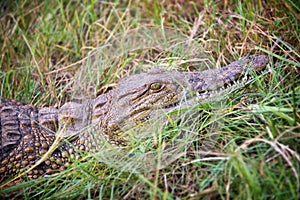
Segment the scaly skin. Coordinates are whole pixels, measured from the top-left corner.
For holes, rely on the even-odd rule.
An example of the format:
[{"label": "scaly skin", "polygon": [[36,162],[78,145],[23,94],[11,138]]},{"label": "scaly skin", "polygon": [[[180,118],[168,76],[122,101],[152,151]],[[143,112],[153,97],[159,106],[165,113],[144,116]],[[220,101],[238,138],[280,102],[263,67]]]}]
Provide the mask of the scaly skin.
[{"label": "scaly skin", "polygon": [[103,145],[103,139],[114,145],[126,145],[126,138],[120,136],[122,132],[142,122],[150,120],[159,113],[176,109],[177,105],[182,102],[182,97],[195,102],[208,101],[223,92],[237,80],[243,80],[243,75],[247,75],[251,70],[259,71],[265,67],[268,62],[267,56],[249,56],[219,69],[206,70],[201,72],[176,72],[157,70],[130,76],[120,81],[116,88],[92,100],[88,100],[81,104],[70,102],[57,109],[53,107],[38,108],[34,106],[24,104],[11,100],[1,99],[0,110],[0,131],[1,135],[0,139],[0,182],[20,173],[36,164],[49,149],[58,135],[62,138],[69,138],[70,143],[65,142],[56,149],[42,162],[25,175],[31,179],[63,170],[78,156],[77,149],[95,152]]}]

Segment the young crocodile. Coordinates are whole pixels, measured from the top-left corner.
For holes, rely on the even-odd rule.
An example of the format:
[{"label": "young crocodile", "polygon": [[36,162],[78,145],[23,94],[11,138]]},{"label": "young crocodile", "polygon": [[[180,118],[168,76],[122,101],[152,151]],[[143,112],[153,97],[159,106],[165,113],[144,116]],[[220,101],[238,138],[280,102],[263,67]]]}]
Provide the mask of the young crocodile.
[{"label": "young crocodile", "polygon": [[[242,80],[251,70],[259,71],[265,67],[268,62],[267,56],[261,55],[259,56],[249,56],[219,69],[213,69],[200,72],[173,72],[156,70],[127,77],[119,82],[116,88],[92,100],[88,100],[81,104],[72,102],[67,103],[58,109],[51,107],[40,108],[30,105],[25,105],[19,102],[2,98],[0,106],[0,182],[23,172],[33,166],[49,149],[59,134],[62,138],[73,137],[69,141],[62,144],[50,153],[49,157],[41,162],[25,175],[31,179],[65,169],[76,157],[76,150],[92,151],[96,152],[103,143],[103,139],[114,145],[126,145],[126,139],[120,136],[123,130],[150,119],[162,110],[166,112],[175,108],[182,100],[183,95],[187,99],[196,99],[200,102],[207,101],[217,93],[221,92],[237,80]],[[92,126],[92,129],[87,129]]]}]

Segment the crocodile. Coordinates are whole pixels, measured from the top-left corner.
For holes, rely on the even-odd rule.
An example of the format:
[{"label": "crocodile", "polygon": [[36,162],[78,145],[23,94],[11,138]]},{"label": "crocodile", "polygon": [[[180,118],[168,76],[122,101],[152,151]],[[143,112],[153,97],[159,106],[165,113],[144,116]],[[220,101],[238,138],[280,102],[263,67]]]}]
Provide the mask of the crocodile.
[{"label": "crocodile", "polygon": [[[122,136],[124,130],[150,120],[159,113],[173,110],[182,104],[183,96],[189,102],[198,103],[209,101],[218,95],[227,91],[233,85],[240,80],[245,82],[251,71],[260,72],[267,64],[269,58],[265,55],[250,55],[221,68],[211,69],[198,72],[188,72],[168,71],[157,69],[144,73],[137,74],[121,79],[115,88],[93,99],[86,100],[81,103],[67,102],[61,108],[47,107],[40,108],[32,105],[24,104],[14,100],[1,98],[0,109],[0,183],[21,173],[26,174],[26,178],[33,179],[64,170],[78,157],[77,151],[91,152],[97,152],[103,144],[103,140],[117,147],[126,145],[129,140]],[[56,141],[57,137],[69,139],[60,143],[54,150],[50,150]],[[47,154],[46,158],[40,159]]]}]

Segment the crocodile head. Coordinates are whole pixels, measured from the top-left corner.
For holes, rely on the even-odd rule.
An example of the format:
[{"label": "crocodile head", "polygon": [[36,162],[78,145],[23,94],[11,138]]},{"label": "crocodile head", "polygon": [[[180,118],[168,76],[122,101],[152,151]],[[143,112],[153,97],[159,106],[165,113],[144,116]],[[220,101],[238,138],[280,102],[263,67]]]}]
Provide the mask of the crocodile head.
[{"label": "crocodile head", "polygon": [[157,70],[144,73],[131,76],[120,81],[112,96],[112,102],[111,109],[108,116],[109,120],[107,124],[109,129],[114,129],[126,125],[138,124],[150,119],[152,114],[158,110],[168,110],[177,106],[180,102],[182,97],[187,91],[188,86],[186,77],[185,77],[184,73],[176,72],[170,72]]},{"label": "crocodile head", "polygon": [[106,118],[106,129],[114,135],[118,129],[132,126],[151,119],[157,112],[167,112],[180,106],[188,101],[197,99],[200,102],[206,101],[226,91],[241,80],[244,82],[251,71],[260,71],[268,62],[267,56],[263,55],[259,56],[249,56],[230,64],[223,68],[207,70],[200,72],[180,72],[156,70],[131,76],[120,81],[116,89],[112,91],[110,109]]}]

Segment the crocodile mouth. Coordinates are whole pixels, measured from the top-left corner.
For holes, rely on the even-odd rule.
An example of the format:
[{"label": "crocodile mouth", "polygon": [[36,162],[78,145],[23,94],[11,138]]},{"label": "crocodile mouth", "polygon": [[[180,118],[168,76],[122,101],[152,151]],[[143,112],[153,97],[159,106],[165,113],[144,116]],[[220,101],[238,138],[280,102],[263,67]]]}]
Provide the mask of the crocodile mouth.
[{"label": "crocodile mouth", "polygon": [[224,83],[222,87],[219,87],[214,90],[205,90],[197,91],[196,94],[198,100],[203,100],[215,97],[222,94],[226,92],[229,93],[233,90],[237,89],[247,84],[253,80],[253,78],[250,74],[246,74],[244,75],[239,77],[231,80]]}]

